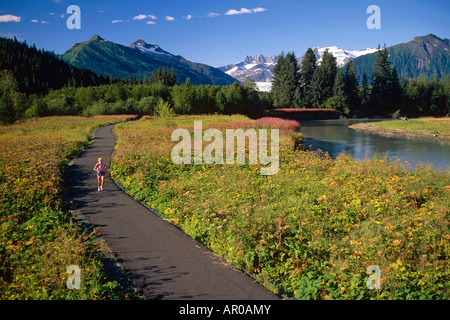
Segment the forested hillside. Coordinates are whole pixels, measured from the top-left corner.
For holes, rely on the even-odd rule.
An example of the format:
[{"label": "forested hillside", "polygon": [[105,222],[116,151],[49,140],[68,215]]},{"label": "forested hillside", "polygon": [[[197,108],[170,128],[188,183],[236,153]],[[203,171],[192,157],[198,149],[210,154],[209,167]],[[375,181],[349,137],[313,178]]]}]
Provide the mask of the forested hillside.
[{"label": "forested hillside", "polygon": [[[396,69],[400,78],[415,78],[420,75],[424,76],[430,80],[434,77],[442,78],[450,73],[450,40],[446,38],[442,39],[433,34],[423,36],[419,36],[406,43],[395,45],[387,48],[392,67]],[[364,74],[370,78],[372,74],[372,67],[376,58],[376,52],[353,59],[353,63],[358,76],[358,80],[361,81]]]},{"label": "forested hillside", "polygon": [[189,78],[192,83],[198,85],[206,84],[217,85],[227,85],[237,81],[218,69],[204,64],[196,63],[187,60],[180,56],[173,55],[159,48],[159,46],[147,44],[142,40],[135,41],[131,46],[126,46],[109,41],[102,38],[98,35],[94,35],[90,40],[76,44],[60,57],[65,61],[75,66],[93,71],[100,75],[116,77],[122,79],[128,79],[132,77],[144,79],[151,76],[152,72],[156,69],[165,68],[169,68],[173,69],[179,81],[183,83]]},{"label": "forested hillside", "polygon": [[26,42],[19,42],[15,37],[14,39],[0,38],[0,70],[11,70],[18,84],[18,91],[28,94],[35,94],[46,93],[50,89],[58,89],[67,86],[87,86],[103,84],[110,82],[109,77],[99,76],[93,72],[75,67],[59,59],[56,54],[43,50],[38,50],[35,45],[28,46]]}]

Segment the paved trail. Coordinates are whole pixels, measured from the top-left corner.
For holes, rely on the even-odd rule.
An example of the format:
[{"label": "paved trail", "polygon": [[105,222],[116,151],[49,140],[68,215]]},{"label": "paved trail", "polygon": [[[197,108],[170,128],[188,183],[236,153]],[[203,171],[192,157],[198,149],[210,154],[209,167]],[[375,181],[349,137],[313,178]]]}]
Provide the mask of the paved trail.
[{"label": "paved trail", "polygon": [[96,176],[93,169],[98,157],[102,157],[108,166],[110,162],[110,157],[116,142],[112,131],[113,125],[96,129],[94,141],[75,161],[69,170],[69,195],[74,201],[81,214],[95,227],[100,227],[100,234],[114,254],[117,260],[131,275],[133,283],[143,294],[145,299],[162,299],[225,300],[270,300],[279,298],[244,274],[226,264],[208,249],[134,200],[119,189],[106,173],[104,191],[97,192]]}]

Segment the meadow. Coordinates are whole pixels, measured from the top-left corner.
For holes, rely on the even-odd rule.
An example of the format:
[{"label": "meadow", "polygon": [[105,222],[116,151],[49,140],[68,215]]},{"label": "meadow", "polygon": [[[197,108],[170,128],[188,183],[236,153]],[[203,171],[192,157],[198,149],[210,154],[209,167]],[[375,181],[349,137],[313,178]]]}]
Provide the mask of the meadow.
[{"label": "meadow", "polygon": [[369,125],[380,128],[384,129],[393,130],[400,130],[406,133],[429,135],[432,136],[445,139],[450,139],[450,118],[443,118],[423,117],[421,118],[413,119],[409,119],[406,121],[383,121],[379,122],[369,123]]},{"label": "meadow", "polygon": [[[93,242],[93,234],[88,234],[73,221],[69,204],[64,196],[67,187],[65,181],[68,162],[87,146],[93,129],[97,127],[126,120],[129,116],[66,117],[32,118],[9,126],[0,126],[0,299],[108,299],[125,298],[118,283],[108,277],[103,266],[100,245]],[[65,284],[69,276],[66,269],[70,265],[78,265],[81,270],[81,288],[77,290],[69,290]]]},{"label": "meadow", "polygon": [[[450,172],[436,172],[430,167],[417,166],[412,171],[409,163],[400,161],[389,162],[383,157],[374,157],[361,162],[344,153],[333,161],[327,154],[302,151],[300,128],[280,119],[251,120],[243,116],[216,116],[178,116],[169,120],[145,117],[138,121],[116,125],[115,131],[119,138],[112,161],[111,174],[134,198],[156,209],[164,218],[181,227],[186,233],[226,259],[231,264],[249,274],[273,291],[287,298],[300,299],[444,299],[450,298],[448,258],[450,250],[449,211]],[[186,128],[193,132],[194,120],[202,120],[203,130],[214,128],[224,131],[228,128],[280,128],[280,165],[277,175],[265,176],[260,175],[260,164],[174,165],[171,159],[171,149],[177,144],[171,140],[171,134],[175,128]],[[380,270],[380,289],[368,289],[368,267],[376,265]]]}]

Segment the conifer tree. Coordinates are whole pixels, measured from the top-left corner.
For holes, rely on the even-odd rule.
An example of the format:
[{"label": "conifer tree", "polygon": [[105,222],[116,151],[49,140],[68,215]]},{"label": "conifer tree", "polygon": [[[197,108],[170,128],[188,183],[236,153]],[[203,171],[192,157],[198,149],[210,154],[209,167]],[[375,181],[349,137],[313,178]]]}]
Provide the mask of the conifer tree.
[{"label": "conifer tree", "polygon": [[382,51],[378,45],[378,51],[377,51],[371,77],[372,87],[370,98],[370,107],[373,108],[372,113],[377,114],[387,114],[389,107],[389,102],[391,90],[391,83],[392,71],[390,67],[389,55],[387,50],[386,45]]},{"label": "conifer tree", "polygon": [[320,108],[322,105],[326,100],[325,92],[324,90],[325,82],[325,78],[324,69],[320,67],[318,67],[315,71],[312,78],[309,96],[310,96],[312,107]]},{"label": "conifer tree", "polygon": [[334,109],[344,115],[348,115],[350,111],[347,101],[347,97],[345,87],[345,82],[344,73],[343,69],[339,69],[336,74],[333,89],[333,96],[326,101],[326,107]]},{"label": "conifer tree", "polygon": [[332,54],[326,49],[322,57],[322,62],[320,67],[323,69],[324,73],[324,89],[323,87],[325,99],[327,99],[333,96],[333,91],[335,79],[337,71],[337,67],[336,60]]},{"label": "conifer tree", "polygon": [[320,66],[315,70],[311,83],[311,97],[313,106],[318,107],[323,107],[327,100],[333,96],[333,91],[334,85],[337,69],[336,61],[332,54],[326,49],[322,57],[322,62]]},{"label": "conifer tree", "polygon": [[276,66],[275,66],[273,75],[274,79],[272,89],[273,99],[275,107],[293,107],[295,93],[299,85],[299,69],[296,58],[294,52],[290,52],[285,56],[283,52],[279,56]]},{"label": "conifer tree", "polygon": [[301,64],[300,75],[300,94],[305,105],[307,106],[312,105],[311,92],[311,86],[312,80],[314,73],[317,68],[317,60],[315,55],[312,49],[308,48],[305,54]]},{"label": "conifer tree", "polygon": [[345,85],[345,91],[347,99],[347,102],[351,110],[358,110],[360,106],[360,101],[358,93],[358,83],[357,76],[354,65],[352,60],[350,60],[350,61],[347,65],[344,77]]},{"label": "conifer tree", "polygon": [[402,99],[402,91],[399,77],[396,68],[393,68],[392,71],[390,78],[389,85],[390,92],[389,93],[390,102],[389,107],[390,107],[390,111],[394,111],[400,109],[401,109]]},{"label": "conifer tree", "polygon": [[359,88],[359,97],[362,105],[366,105],[369,101],[370,97],[370,87],[367,75],[365,72],[363,75],[361,84]]}]

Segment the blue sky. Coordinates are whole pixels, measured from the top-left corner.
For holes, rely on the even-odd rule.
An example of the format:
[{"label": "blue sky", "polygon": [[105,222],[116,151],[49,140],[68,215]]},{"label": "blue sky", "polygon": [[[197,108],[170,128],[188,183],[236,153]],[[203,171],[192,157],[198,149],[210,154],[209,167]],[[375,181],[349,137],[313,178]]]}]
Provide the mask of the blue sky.
[{"label": "blue sky", "polygon": [[[344,49],[355,50],[386,44],[387,46],[410,41],[413,37],[433,33],[442,38],[450,38],[450,20],[448,16],[450,9],[450,0],[432,0],[428,1],[342,0],[338,1],[324,0],[307,1],[299,0],[232,0],[226,1],[208,0],[148,0],[144,1],[122,0],[44,0],[36,1],[0,0],[0,37],[16,37],[20,40],[57,53],[63,53],[76,43],[88,40],[95,33],[108,40],[126,45],[140,38],[149,43],[160,45],[164,50],[183,56],[191,61],[205,63],[216,67],[240,61],[246,55],[254,56],[258,53],[268,56],[293,51],[300,57],[308,47],[336,45]],[[78,5],[81,10],[81,29],[68,30],[66,23],[69,16],[66,12],[68,5]],[[370,15],[365,12],[369,5],[378,5],[381,10],[381,29],[369,30],[365,24]]]}]

